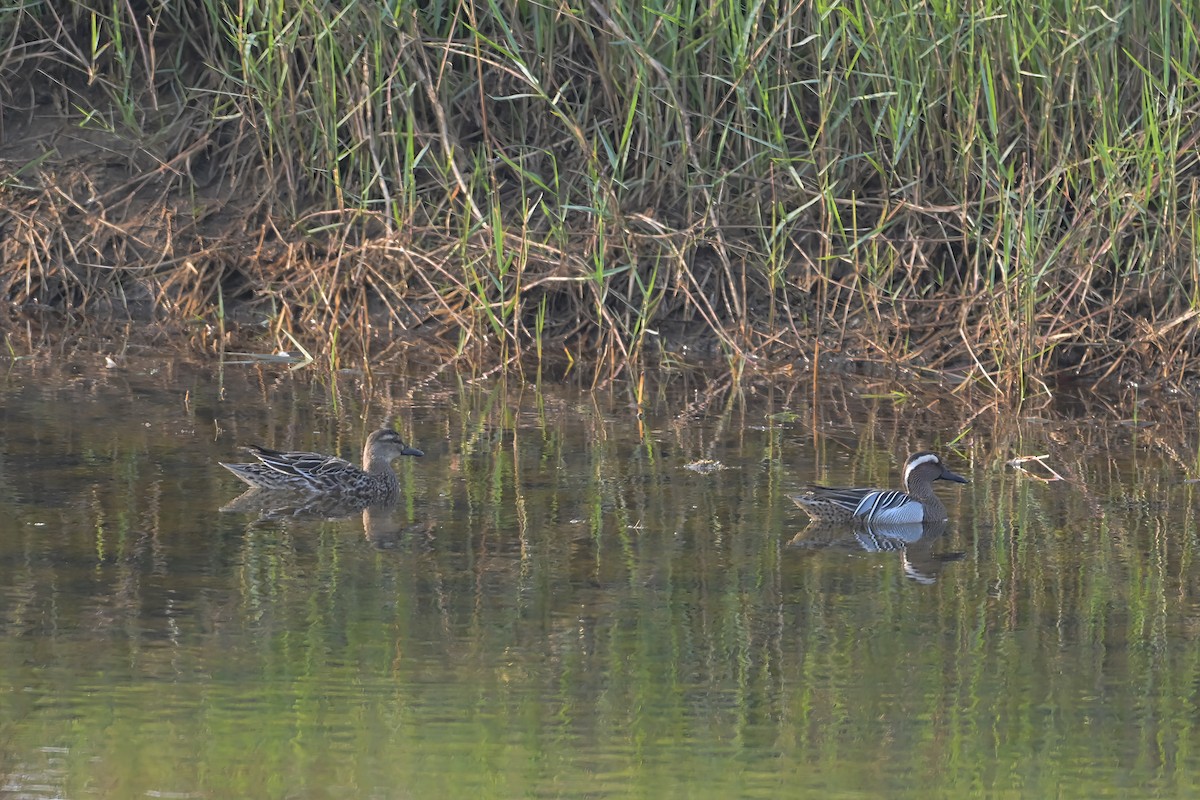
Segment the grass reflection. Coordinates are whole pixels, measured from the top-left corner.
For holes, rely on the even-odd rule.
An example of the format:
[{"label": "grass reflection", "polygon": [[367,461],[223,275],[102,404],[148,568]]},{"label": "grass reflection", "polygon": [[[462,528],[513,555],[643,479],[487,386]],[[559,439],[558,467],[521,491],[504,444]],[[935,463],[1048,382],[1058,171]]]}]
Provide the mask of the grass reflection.
[{"label": "grass reflection", "polygon": [[[774,387],[648,386],[640,416],[621,389],[392,381],[356,396],[341,379],[336,414],[327,387],[259,371],[226,376],[222,402],[204,370],[162,378],[113,377],[89,387],[24,379],[4,384],[4,534],[0,541],[0,753],[7,792],[49,785],[62,795],[347,796],[464,796],[775,797],[785,795],[1186,795],[1196,788],[1197,580],[1193,419],[1169,418],[1139,428],[1076,415],[941,422],[947,404],[914,407],[883,392],[865,399],[842,386],[817,399]],[[217,513],[239,489],[216,465],[240,440],[345,453],[380,416],[393,413],[427,458],[399,465],[404,502],[375,519]],[[786,546],[807,521],[786,497],[808,480],[894,486],[900,458],[920,446],[942,446],[969,428],[950,455],[973,482],[947,499],[952,518],[929,555],[950,554],[933,581],[914,581],[915,541],[897,550]],[[1003,465],[1014,455],[1047,452],[1066,482],[1040,484]],[[188,390],[191,406],[138,399],[129,383]],[[196,408],[216,409],[217,436]],[[701,472],[686,467],[703,458],[724,467]]]}]

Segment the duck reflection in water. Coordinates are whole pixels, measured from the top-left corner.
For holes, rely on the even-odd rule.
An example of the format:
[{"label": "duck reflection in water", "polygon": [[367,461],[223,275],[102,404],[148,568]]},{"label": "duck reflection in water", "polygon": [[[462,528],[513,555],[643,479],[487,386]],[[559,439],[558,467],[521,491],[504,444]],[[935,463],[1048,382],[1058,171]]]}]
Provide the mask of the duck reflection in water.
[{"label": "duck reflection in water", "polygon": [[931,521],[926,523],[886,524],[859,523],[852,526],[827,523],[814,523],[795,535],[788,543],[789,547],[814,550],[833,549],[847,552],[860,551],[871,553],[895,552],[899,554],[905,575],[915,582],[926,585],[935,584],[945,565],[964,558],[965,553],[936,551],[936,546],[948,529],[946,521]]},{"label": "duck reflection in water", "polygon": [[397,546],[406,535],[429,535],[430,523],[404,524],[397,514],[399,504],[395,502],[371,502],[366,499],[343,496],[313,496],[301,493],[252,488],[232,500],[220,508],[221,513],[249,513],[258,515],[250,526],[270,525],[288,521],[337,521],[361,515],[365,539],[378,549],[391,549]]}]

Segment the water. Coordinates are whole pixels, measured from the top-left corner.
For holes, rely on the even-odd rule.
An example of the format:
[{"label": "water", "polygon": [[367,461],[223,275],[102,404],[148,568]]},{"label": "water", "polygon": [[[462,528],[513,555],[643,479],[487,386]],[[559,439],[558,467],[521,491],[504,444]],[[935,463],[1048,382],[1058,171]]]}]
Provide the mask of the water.
[{"label": "water", "polygon": [[[748,382],[741,390],[682,374],[652,384],[640,411],[628,390],[461,380],[448,370],[319,378],[281,366],[217,366],[129,357],[107,370],[101,358],[58,354],[13,361],[0,379],[0,797],[505,797],[1188,797],[1197,791],[1200,577],[1196,556],[1196,420],[1164,410],[1157,425],[1135,427],[1091,410],[969,417],[951,398],[932,405],[872,388],[823,387],[816,401],[801,389]],[[404,499],[397,508],[335,519],[221,510],[242,488],[215,462],[237,457],[240,442],[356,455],[365,432],[389,418],[427,456],[399,461]],[[893,485],[906,452],[933,446],[972,484],[939,486],[953,520],[940,534],[886,550],[842,531],[812,530],[786,496],[808,481]],[[1072,483],[1039,484],[1004,466],[1009,457],[1047,452]]]}]

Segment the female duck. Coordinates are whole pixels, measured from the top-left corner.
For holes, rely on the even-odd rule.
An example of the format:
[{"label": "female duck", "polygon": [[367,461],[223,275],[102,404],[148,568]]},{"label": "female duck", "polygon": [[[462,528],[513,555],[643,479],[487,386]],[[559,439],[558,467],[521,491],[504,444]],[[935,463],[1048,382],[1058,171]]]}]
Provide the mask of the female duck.
[{"label": "female duck", "polygon": [[254,445],[245,448],[257,457],[261,463],[249,464],[219,463],[253,488],[276,491],[297,491],[309,494],[333,494],[383,503],[399,494],[399,483],[390,463],[399,456],[423,456],[423,452],[406,444],[396,432],[390,429],[381,429],[369,434],[363,449],[361,469],[340,458],[309,452],[281,452]]},{"label": "female duck", "polygon": [[932,483],[938,479],[967,484],[967,479],[947,469],[938,455],[924,450],[910,456],[905,465],[903,477],[904,491],[867,488],[834,488],[811,485],[805,494],[791,495],[792,500],[806,510],[815,521],[834,523],[863,522],[881,524],[907,524],[947,520],[946,508],[933,491]]}]

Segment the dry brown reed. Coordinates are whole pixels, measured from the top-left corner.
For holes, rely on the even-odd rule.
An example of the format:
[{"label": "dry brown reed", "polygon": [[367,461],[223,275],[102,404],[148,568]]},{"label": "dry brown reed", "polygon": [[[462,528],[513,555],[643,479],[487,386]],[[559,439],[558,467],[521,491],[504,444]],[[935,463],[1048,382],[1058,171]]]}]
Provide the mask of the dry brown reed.
[{"label": "dry brown reed", "polygon": [[1008,403],[1056,393],[1063,383],[1189,389],[1199,349],[1200,88],[1180,78],[1200,73],[1194,7],[1171,7],[1171,27],[1129,5],[1108,13],[1024,5],[943,15],[876,2],[819,11],[809,2],[680,12],[622,3],[538,7],[343,3],[338,10],[307,0],[283,3],[275,14],[210,2],[139,7],[77,0],[16,7],[1,20],[0,290],[11,305],[154,320],[213,350],[260,338],[368,360],[396,340],[502,365],[585,360],[602,376],[638,366],[715,358],[735,368],[788,365],[821,370],[889,370],[981,389]]}]

